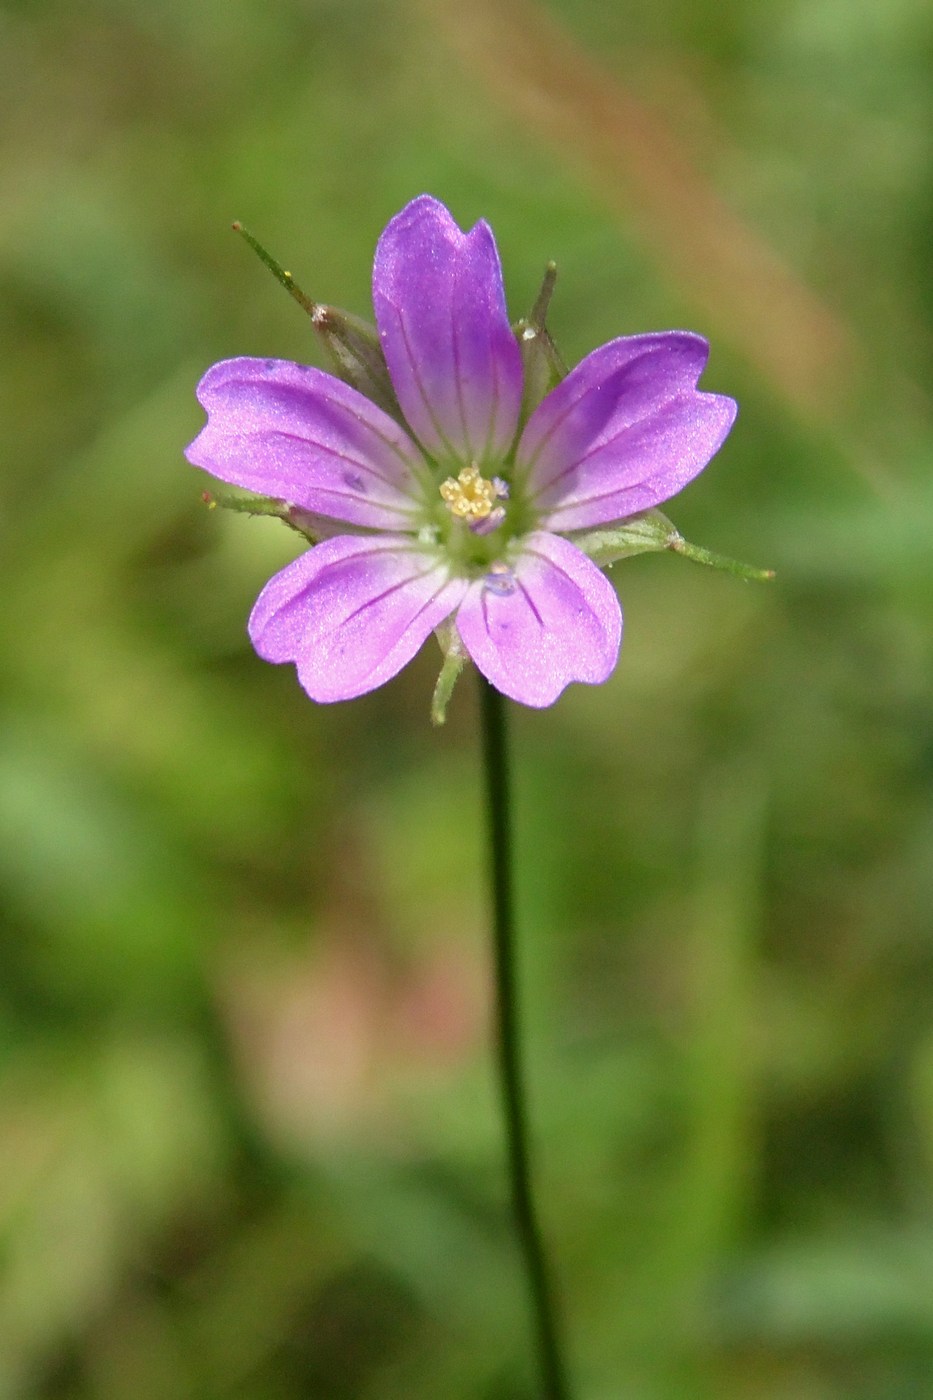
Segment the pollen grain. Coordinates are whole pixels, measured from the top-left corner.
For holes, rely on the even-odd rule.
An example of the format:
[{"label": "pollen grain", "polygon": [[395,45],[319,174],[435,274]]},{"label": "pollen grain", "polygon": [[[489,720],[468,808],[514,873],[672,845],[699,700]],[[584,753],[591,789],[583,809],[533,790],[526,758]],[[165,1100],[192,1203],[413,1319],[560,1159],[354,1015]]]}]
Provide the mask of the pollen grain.
[{"label": "pollen grain", "polygon": [[481,476],[478,465],[474,463],[461,470],[457,478],[450,477],[440,485],[439,491],[448,508],[455,517],[469,523],[484,520],[489,517],[502,493],[498,484]]}]

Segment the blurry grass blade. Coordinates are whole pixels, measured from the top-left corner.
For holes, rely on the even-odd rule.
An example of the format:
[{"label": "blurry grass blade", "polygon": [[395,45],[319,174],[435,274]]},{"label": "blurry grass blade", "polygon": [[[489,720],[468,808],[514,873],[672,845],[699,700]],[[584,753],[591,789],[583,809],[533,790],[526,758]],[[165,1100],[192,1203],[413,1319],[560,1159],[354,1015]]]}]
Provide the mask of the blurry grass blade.
[{"label": "blurry grass blade", "polygon": [[[794,406],[821,421],[847,411],[849,388],[865,365],[853,332],[751,225],[734,212],[705,175],[700,159],[686,146],[663,104],[648,104],[612,70],[603,66],[576,38],[573,25],[554,8],[526,0],[481,0],[468,8],[454,0],[435,0],[430,11],[443,43],[462,55],[473,81],[481,83],[502,103],[510,120],[569,162],[574,179],[591,186],[625,229],[636,228],[668,276],[677,280],[707,319],[731,338],[764,377]],[[725,133],[716,133],[722,151],[727,149]]]}]

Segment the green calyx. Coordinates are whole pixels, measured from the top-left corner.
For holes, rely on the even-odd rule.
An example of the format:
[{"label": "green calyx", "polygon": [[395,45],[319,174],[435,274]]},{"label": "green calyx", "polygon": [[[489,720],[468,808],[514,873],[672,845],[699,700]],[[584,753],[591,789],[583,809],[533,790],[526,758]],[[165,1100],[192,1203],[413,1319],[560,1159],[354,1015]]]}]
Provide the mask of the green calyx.
[{"label": "green calyx", "polygon": [[315,520],[308,513],[280,499],[257,495],[247,495],[215,490],[210,491],[204,490],[201,497],[209,509],[221,508],[255,517],[263,516],[276,518],[301,535],[311,544],[317,543],[321,537],[315,528]]},{"label": "green calyx", "polygon": [[359,317],[334,307],[316,302],[301,290],[290,271],[285,270],[255,237],[237,221],[231,226],[248,244],[289,294],[308,315],[314,330],[322,344],[334,375],[360,392],[399,422],[403,421],[378,334],[374,326]]},{"label": "green calyx", "polygon": [[670,551],[703,565],[725,572],[748,581],[765,582],[775,578],[774,571],[756,568],[688,542],[664,514],[656,510],[650,510],[631,517],[617,525],[582,533],[571,537],[573,543],[602,568],[622,559],[646,552]]},{"label": "green calyx", "polygon": [[533,410],[567,374],[567,367],[547,327],[546,320],[557,277],[557,265],[552,261],[547,264],[539,292],[531,312],[513,325],[513,331],[518,341],[522,357],[524,384],[520,423],[525,423]]},{"label": "green calyx", "polygon": [[455,622],[452,618],[444,622],[435,632],[444,658],[432,698],[430,715],[432,724],[436,727],[442,726],[446,721],[446,710],[455,685],[468,659],[457,630]]}]

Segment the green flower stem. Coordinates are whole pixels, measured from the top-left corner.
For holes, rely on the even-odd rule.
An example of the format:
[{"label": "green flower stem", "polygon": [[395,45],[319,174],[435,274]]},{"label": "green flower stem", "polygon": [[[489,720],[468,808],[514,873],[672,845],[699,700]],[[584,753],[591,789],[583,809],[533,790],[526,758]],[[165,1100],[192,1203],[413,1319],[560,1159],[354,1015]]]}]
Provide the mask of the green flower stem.
[{"label": "green flower stem", "polygon": [[510,822],[510,789],[506,734],[505,700],[497,690],[480,677],[482,721],[490,847],[490,865],[496,981],[496,1018],[498,1067],[505,1120],[512,1209],[531,1300],[544,1400],[568,1400],[568,1391],[548,1273],[532,1195],[528,1137],[522,1078],[515,961]]}]

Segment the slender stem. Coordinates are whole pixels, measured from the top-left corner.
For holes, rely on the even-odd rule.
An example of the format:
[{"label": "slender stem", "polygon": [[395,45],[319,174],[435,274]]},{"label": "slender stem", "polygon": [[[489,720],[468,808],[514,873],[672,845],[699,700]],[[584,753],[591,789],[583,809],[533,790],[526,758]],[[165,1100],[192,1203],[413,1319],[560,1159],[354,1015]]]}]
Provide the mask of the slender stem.
[{"label": "slender stem", "polygon": [[498,1066],[505,1121],[512,1209],[531,1299],[544,1400],[568,1400],[568,1391],[546,1263],[532,1195],[527,1125],[523,1090],[515,966],[510,821],[510,790],[506,735],[505,701],[501,694],[481,678],[481,704],[491,860],[490,864],[496,977],[496,1017]]}]

